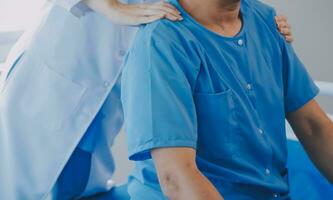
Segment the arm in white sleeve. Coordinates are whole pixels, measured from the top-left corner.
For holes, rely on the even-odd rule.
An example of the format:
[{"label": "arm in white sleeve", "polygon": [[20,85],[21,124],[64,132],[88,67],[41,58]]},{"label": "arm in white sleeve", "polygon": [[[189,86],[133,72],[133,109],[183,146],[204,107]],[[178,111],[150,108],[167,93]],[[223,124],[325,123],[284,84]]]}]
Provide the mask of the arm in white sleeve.
[{"label": "arm in white sleeve", "polygon": [[99,13],[115,24],[124,25],[138,25],[143,24],[150,23],[157,20],[162,18],[166,18],[172,21],[178,21],[182,19],[182,18],[178,11],[175,7],[168,3],[159,2],[147,4],[143,6],[139,4],[129,5],[122,2],[118,0],[47,0],[64,8],[70,12],[75,16],[80,17],[84,15],[89,11],[93,11]]}]

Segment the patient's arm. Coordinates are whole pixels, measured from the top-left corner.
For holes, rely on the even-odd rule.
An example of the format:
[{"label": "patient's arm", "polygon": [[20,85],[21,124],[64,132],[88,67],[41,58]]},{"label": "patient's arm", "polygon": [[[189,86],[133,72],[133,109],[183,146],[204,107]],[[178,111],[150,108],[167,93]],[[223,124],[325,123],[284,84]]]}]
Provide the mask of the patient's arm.
[{"label": "patient's arm", "polygon": [[319,169],[327,178],[333,184],[333,124],[332,122],[318,104],[315,100],[313,100],[300,109],[292,113],[288,114],[287,118],[291,125],[295,133],[304,147],[310,157],[314,163]]},{"label": "patient's arm", "polygon": [[165,196],[166,196],[171,200],[183,200],[187,199],[196,200],[224,200],[219,193],[206,177],[198,170],[195,161],[196,151],[190,148],[161,148],[152,150],[152,156],[157,170],[160,183]]}]

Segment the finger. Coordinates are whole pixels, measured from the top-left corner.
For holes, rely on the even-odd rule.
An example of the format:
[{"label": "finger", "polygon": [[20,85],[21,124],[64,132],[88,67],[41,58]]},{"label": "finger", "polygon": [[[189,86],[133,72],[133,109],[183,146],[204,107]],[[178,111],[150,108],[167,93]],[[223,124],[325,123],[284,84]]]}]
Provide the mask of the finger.
[{"label": "finger", "polygon": [[278,21],[280,22],[277,22],[278,27],[281,28],[285,28],[289,27],[289,24],[287,22],[283,21]]},{"label": "finger", "polygon": [[286,28],[280,28],[278,29],[281,34],[286,35],[292,35],[292,31],[290,29]]},{"label": "finger", "polygon": [[154,4],[152,7],[152,8],[160,10],[169,14],[171,14],[175,16],[175,17],[179,17],[180,18],[181,16],[180,12],[173,7],[170,7],[170,4],[166,3],[156,3],[158,4]]},{"label": "finger", "polygon": [[164,15],[164,17],[172,21],[179,21],[183,19],[181,16],[176,16],[161,10],[157,10],[153,9],[154,10],[148,9],[150,10],[146,10],[139,15],[140,16],[144,17],[153,16],[160,15]]},{"label": "finger", "polygon": [[140,16],[136,19],[135,20],[136,25],[145,24],[151,23],[160,19],[164,18],[165,16],[165,14],[159,14],[155,15],[145,16]]},{"label": "finger", "polygon": [[170,12],[172,11],[168,8],[164,7],[159,7],[161,8],[156,8],[158,9],[162,12],[168,14],[169,15],[173,15],[173,16],[178,18],[182,18],[183,17],[179,14],[175,12]]},{"label": "finger", "polygon": [[281,30],[280,28],[280,32],[284,35],[291,35],[291,30],[287,28],[282,28]]},{"label": "finger", "polygon": [[291,36],[286,36],[285,38],[287,42],[292,43],[294,40],[295,39]]},{"label": "finger", "polygon": [[175,10],[178,14],[182,14],[181,13],[176,7],[169,3],[165,2],[163,2],[164,4],[164,6],[169,7],[169,8]]},{"label": "finger", "polygon": [[286,23],[282,23],[280,27],[281,28],[291,29],[291,28],[290,24]]},{"label": "finger", "polygon": [[150,4],[143,3],[141,4],[126,4],[127,9],[123,10],[124,13],[127,13],[131,15],[136,15],[140,16],[149,15],[156,15],[154,14],[158,13],[156,9]]},{"label": "finger", "polygon": [[279,32],[281,32],[281,34],[286,35],[292,35],[292,33],[291,28],[289,24],[284,24],[286,25],[280,25],[278,28]]},{"label": "finger", "polygon": [[[135,15],[141,17],[154,16],[164,14],[162,15],[167,15],[169,19],[174,21],[174,18],[176,18],[181,21],[182,17],[178,12],[179,11],[175,10],[172,8],[166,7],[170,4],[164,3],[166,4],[159,3],[161,4],[155,4],[157,3],[154,4],[140,4],[135,6],[131,6],[131,11],[127,13],[133,15]],[[173,15],[173,17],[171,16],[169,15]]]},{"label": "finger", "polygon": [[282,21],[287,21],[287,17],[282,15],[279,15],[275,17],[275,19],[277,22]]},{"label": "finger", "polygon": [[177,17],[168,13],[166,13],[165,18],[170,20],[173,21],[179,21],[183,19],[181,18]]},{"label": "finger", "polygon": [[145,16],[158,15],[165,14],[167,13],[163,11],[158,9],[152,8],[148,8],[150,9],[140,9],[140,12],[136,12],[136,15],[139,16]]},{"label": "finger", "polygon": [[289,25],[288,21],[284,20],[276,20],[276,24],[278,24],[280,26],[284,26]]},{"label": "finger", "polygon": [[183,19],[183,17],[178,13],[180,13],[175,7],[170,4],[162,2],[159,2],[152,5],[149,5],[145,8],[147,8],[145,14],[148,15],[164,14],[164,18],[168,19],[172,21],[179,21]]}]

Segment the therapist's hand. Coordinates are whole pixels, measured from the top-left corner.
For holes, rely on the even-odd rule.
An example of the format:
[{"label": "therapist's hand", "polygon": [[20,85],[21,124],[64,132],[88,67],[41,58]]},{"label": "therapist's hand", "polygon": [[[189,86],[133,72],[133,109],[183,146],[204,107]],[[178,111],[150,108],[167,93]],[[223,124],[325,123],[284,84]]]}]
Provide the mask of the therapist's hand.
[{"label": "therapist's hand", "polygon": [[292,35],[291,28],[290,24],[289,24],[286,16],[276,16],[275,19],[276,22],[280,33],[284,36],[287,41],[291,43],[294,39]]},{"label": "therapist's hand", "polygon": [[122,25],[137,25],[150,23],[163,18],[166,18],[172,21],[177,21],[182,20],[180,13],[174,6],[168,3],[164,2],[160,2],[149,4],[126,4],[122,3],[117,0],[84,0],[84,3],[97,12],[101,13],[105,16],[111,21],[117,24]]}]

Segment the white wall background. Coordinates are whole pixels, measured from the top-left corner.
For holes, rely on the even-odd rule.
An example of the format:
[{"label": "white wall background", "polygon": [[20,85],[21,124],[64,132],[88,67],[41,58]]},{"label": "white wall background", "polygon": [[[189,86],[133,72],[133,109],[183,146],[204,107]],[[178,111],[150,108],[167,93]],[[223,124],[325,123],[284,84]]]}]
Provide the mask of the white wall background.
[{"label": "white wall background", "polygon": [[40,14],[40,10],[42,7],[45,0],[0,0],[0,32],[5,32],[12,31],[23,30],[27,28],[33,24],[36,19],[38,19]]},{"label": "white wall background", "polygon": [[21,35],[22,31],[32,26],[40,20],[38,20],[42,14],[41,10],[44,4],[45,0],[30,0],[26,1],[22,0],[0,0],[0,63],[4,61],[5,57],[11,46],[17,39],[19,35]]}]

